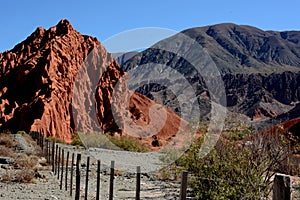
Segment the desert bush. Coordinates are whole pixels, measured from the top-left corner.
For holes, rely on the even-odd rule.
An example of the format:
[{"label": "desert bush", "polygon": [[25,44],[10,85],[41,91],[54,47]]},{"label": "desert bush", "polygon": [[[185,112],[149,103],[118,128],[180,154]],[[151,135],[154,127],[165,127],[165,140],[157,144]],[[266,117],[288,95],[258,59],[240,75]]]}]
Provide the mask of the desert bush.
[{"label": "desert bush", "polygon": [[117,150],[120,148],[116,148],[116,146],[107,138],[109,137],[101,133],[97,132],[88,133],[84,133],[78,132],[78,135],[83,144],[87,149],[91,147],[100,148],[113,149]]},{"label": "desert bush", "polygon": [[83,144],[78,133],[74,133],[73,135],[72,133],[71,140],[72,140],[71,145],[78,146],[83,146]]},{"label": "desert bush", "polygon": [[50,136],[51,137],[47,137],[47,140],[50,142],[54,141],[56,143],[64,144],[64,141],[62,139],[58,138],[57,138]]},{"label": "desert bush", "polygon": [[82,133],[78,133],[83,144],[87,149],[91,147],[103,148],[107,149],[118,150],[122,150],[138,152],[144,152],[148,151],[148,148],[144,145],[140,143],[137,139],[124,136],[120,136],[120,137],[116,136],[112,136],[109,134],[105,134],[94,132],[96,133]]},{"label": "desert bush", "polygon": [[272,184],[272,176],[277,172],[282,170],[282,163],[284,163],[289,155],[287,141],[283,134],[273,134],[259,135],[244,145],[241,141],[229,140],[227,136],[221,136],[214,149],[204,158],[200,157],[200,149],[204,139],[203,137],[190,146],[189,150],[173,164],[173,169],[166,172],[172,172],[179,174],[176,168],[188,170],[192,176],[189,179],[189,183],[192,189],[191,194],[196,199],[260,199],[269,195]]},{"label": "desert bush", "polygon": [[12,149],[7,147],[8,146],[2,145],[0,145],[0,156],[6,157],[10,157],[13,158],[15,156],[13,150]]},{"label": "desert bush", "polygon": [[142,144],[138,141],[136,139],[124,136],[117,137],[111,136],[109,136],[109,140],[117,146],[123,150],[135,152],[147,152],[149,150],[146,146]]},{"label": "desert bush", "polygon": [[33,170],[21,170],[16,172],[13,180],[12,181],[12,182],[23,183],[28,183],[32,182],[32,181],[35,177],[35,171]]},{"label": "desert bush", "polygon": [[0,178],[0,181],[6,183],[11,183],[13,180],[13,176],[9,170],[7,170],[6,173],[2,174]]},{"label": "desert bush", "polygon": [[13,148],[14,148],[16,144],[13,140],[12,134],[11,133],[6,131],[7,132],[4,132],[0,133],[0,156],[10,157],[14,157],[14,155]]},{"label": "desert bush", "polygon": [[35,177],[35,171],[33,170],[26,170],[22,169],[24,170],[10,171],[11,170],[6,171],[6,173],[2,175],[0,179],[2,182],[9,183],[15,182],[20,183],[28,183],[32,182],[32,181]]},{"label": "desert bush", "polygon": [[15,160],[15,167],[21,169],[29,170],[33,169],[37,166],[38,162],[38,157],[32,155],[20,154]]},{"label": "desert bush", "polygon": [[13,148],[15,144],[15,142],[14,142],[11,134],[3,133],[1,133],[0,136],[0,145],[2,145],[8,147]]}]

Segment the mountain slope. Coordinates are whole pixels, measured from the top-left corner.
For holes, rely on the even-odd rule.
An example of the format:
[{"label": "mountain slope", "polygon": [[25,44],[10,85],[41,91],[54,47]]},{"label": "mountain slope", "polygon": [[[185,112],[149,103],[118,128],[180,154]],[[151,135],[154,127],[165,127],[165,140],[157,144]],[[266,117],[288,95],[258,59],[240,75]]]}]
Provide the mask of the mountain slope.
[{"label": "mountain slope", "polygon": [[300,66],[300,31],[285,31],[281,32],[271,31],[264,31],[254,27],[241,25],[229,24],[218,24],[218,25],[189,29],[182,32],[194,39],[206,49],[222,73],[243,73],[247,72],[252,73],[261,73],[265,72],[269,73],[276,72],[280,72],[290,70],[294,70],[298,71]]},{"label": "mountain slope", "polygon": [[[226,94],[226,103],[222,106],[226,106],[230,111],[246,115],[257,120],[281,115],[292,110],[300,99],[299,94],[300,46],[300,31],[286,31],[282,32],[270,31],[264,31],[254,27],[231,24],[219,24],[217,25],[196,28],[192,28],[159,42],[152,47],[138,54],[130,59],[122,65],[123,69],[128,72],[138,70],[137,66],[141,66],[151,63],[159,65],[164,65],[164,70],[169,68],[175,70],[185,78],[195,91],[202,112],[201,117],[206,117],[210,110],[210,93],[207,86],[208,82],[216,76],[221,76]],[[201,45],[214,62],[220,73],[205,80],[207,74],[205,70],[200,71],[195,68],[191,62],[175,52],[166,51],[163,47],[168,45],[169,49],[185,49],[192,48],[189,52],[192,58],[194,51],[203,51],[187,45],[188,42],[182,41],[182,34],[188,36]],[[156,101],[162,103],[180,115],[180,107],[174,94],[161,85],[150,84],[139,87],[137,91]],[[203,63],[204,69],[207,65],[206,71],[212,69],[213,64],[207,64],[207,55],[203,53],[200,57],[194,58],[197,63]],[[166,82],[172,80],[168,76]],[[146,73],[151,73],[151,69],[149,69]],[[177,84],[175,79],[172,84]],[[138,74],[143,73],[141,70]]]}]

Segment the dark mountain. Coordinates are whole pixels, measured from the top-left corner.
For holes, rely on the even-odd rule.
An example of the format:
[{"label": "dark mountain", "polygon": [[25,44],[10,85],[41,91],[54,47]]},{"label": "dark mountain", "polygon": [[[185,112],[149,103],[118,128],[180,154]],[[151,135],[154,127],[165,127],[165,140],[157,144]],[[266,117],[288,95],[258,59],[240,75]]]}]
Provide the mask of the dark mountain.
[{"label": "dark mountain", "polygon": [[[281,116],[293,110],[300,99],[300,72],[300,31],[286,31],[282,32],[270,31],[264,31],[254,27],[248,26],[241,26],[233,24],[220,24],[218,25],[188,29],[176,35],[161,41],[154,45],[150,48],[138,54],[127,61],[122,66],[125,71],[138,71],[135,75],[142,76],[139,74],[151,74],[154,68],[139,70],[139,66],[144,66],[150,63],[154,65],[163,65],[162,70],[173,69],[185,77],[194,90],[196,95],[202,112],[200,117],[206,117],[210,110],[211,96],[210,91],[216,92],[224,86],[226,101],[221,101],[222,105],[227,107],[230,111],[242,114],[255,119],[266,119],[272,117]],[[165,105],[179,114],[181,113],[180,106],[174,93],[162,85],[170,82],[174,85],[181,85],[167,75],[161,78],[166,82],[161,81],[160,84],[139,82],[140,86],[136,90],[152,99]],[[213,83],[219,76],[223,82],[223,86]],[[195,63],[199,64],[204,67],[200,70],[195,69]],[[213,71],[215,65],[218,72]],[[202,47],[196,47],[199,43]],[[190,38],[186,40],[185,37]]]},{"label": "dark mountain", "polygon": [[183,31],[183,33],[194,39],[205,48],[216,64],[222,73],[247,73],[245,72],[254,73],[261,73],[265,72],[270,73],[274,72],[276,73],[289,70],[294,70],[298,71],[300,66],[300,31],[285,31],[281,32],[271,31],[264,31],[254,27],[241,25],[229,24],[220,24],[218,25],[210,26],[199,28],[194,28]]}]

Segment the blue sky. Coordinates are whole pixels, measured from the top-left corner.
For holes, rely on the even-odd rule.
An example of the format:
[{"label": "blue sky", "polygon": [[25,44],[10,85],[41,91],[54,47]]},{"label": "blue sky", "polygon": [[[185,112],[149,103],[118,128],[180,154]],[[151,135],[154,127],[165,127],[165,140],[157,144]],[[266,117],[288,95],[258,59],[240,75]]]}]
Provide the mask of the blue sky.
[{"label": "blue sky", "polygon": [[251,25],[266,30],[300,30],[300,16],[299,11],[300,5],[300,1],[296,0],[289,0],[281,1],[275,0],[271,1],[267,0],[226,0],[210,0],[206,1],[196,0],[150,0],[121,0],[117,1],[113,0],[105,1],[101,0],[95,1],[62,1],[64,0],[40,1],[35,0],[23,1],[1,1],[0,42],[0,52],[11,49],[13,46],[22,41],[34,31],[39,26],[47,28],[56,25],[59,20],[66,17],[71,22],[75,29],[82,33],[94,36],[103,41],[115,34],[128,30],[136,28],[149,27],[160,27],[180,31],[188,28],[209,25],[226,22]]}]

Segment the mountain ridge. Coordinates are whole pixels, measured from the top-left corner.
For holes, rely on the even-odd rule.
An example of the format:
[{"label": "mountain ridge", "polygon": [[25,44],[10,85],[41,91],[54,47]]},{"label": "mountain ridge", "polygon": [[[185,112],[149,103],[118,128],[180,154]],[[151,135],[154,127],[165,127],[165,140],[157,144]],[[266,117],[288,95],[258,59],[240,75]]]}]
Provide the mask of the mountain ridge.
[{"label": "mountain ridge", "polygon": [[[157,48],[168,44],[170,49],[190,48],[183,43],[177,42],[182,38],[181,34],[188,36],[201,45],[214,62],[219,71],[225,87],[227,103],[226,107],[232,112],[243,114],[254,120],[264,120],[275,117],[280,116],[287,112],[292,111],[299,100],[300,42],[300,31],[284,31],[280,32],[272,31],[266,31],[250,26],[227,23],[203,27],[187,29],[178,34],[161,41],[151,47],[128,60],[122,66],[125,71],[130,71],[139,66],[149,63],[161,64],[171,68],[183,75],[194,89],[198,99],[205,113],[210,111],[209,101],[203,101],[203,99],[209,99],[206,84],[201,74],[195,70],[194,66],[186,60],[174,53]],[[150,98],[167,106],[167,107],[180,114],[180,107],[176,101],[176,97],[161,86],[149,87],[141,86],[138,91]],[[196,58],[200,61],[203,58]],[[207,117],[205,114],[201,117]],[[203,59],[206,59],[204,54]]]},{"label": "mountain ridge", "polygon": [[[299,60],[300,56],[300,50],[299,46],[300,38],[300,31],[264,31],[255,27],[246,25],[238,25],[230,23],[220,24],[215,25],[188,29],[181,32],[187,35],[194,39],[205,48],[222,72],[231,72],[239,71],[239,68],[246,71],[250,69],[246,68],[247,67],[254,68],[261,72],[276,72],[276,69],[280,71],[284,71],[288,69],[299,71],[300,64]],[[285,65],[284,69],[280,69],[280,65]],[[263,70],[259,70],[260,67],[266,68]],[[274,70],[271,68],[273,67],[277,68]]]}]

